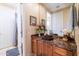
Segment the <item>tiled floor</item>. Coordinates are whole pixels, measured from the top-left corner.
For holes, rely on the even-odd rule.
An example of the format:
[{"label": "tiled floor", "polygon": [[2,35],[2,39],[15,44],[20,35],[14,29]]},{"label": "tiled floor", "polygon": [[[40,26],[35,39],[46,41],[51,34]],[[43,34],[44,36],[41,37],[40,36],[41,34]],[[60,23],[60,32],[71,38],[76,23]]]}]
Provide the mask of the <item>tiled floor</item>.
[{"label": "tiled floor", "polygon": [[12,47],[11,47],[4,49],[0,50],[0,56],[6,56],[6,51],[17,47],[14,46]]}]

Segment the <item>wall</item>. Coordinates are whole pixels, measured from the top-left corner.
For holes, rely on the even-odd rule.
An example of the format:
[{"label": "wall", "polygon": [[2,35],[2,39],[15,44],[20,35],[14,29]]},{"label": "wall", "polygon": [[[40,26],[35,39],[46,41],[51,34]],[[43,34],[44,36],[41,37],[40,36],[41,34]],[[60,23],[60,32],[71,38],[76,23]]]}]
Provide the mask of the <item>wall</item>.
[{"label": "wall", "polygon": [[46,10],[42,5],[39,5],[39,16],[40,22],[41,24],[41,20],[44,19],[46,20],[47,11]]},{"label": "wall", "polygon": [[46,16],[46,11],[43,6],[39,5],[41,4],[37,4],[33,3],[35,4],[29,3],[30,4],[27,3],[25,4],[23,4],[23,8],[22,13],[23,11],[22,15],[23,25],[23,43],[24,41],[23,48],[23,52],[24,54],[22,55],[31,55],[31,35],[34,34],[35,34],[35,32],[36,26],[30,26],[30,17],[31,15],[36,17],[37,19],[37,24],[38,26],[40,24],[40,20],[45,18],[46,17],[45,14]]}]

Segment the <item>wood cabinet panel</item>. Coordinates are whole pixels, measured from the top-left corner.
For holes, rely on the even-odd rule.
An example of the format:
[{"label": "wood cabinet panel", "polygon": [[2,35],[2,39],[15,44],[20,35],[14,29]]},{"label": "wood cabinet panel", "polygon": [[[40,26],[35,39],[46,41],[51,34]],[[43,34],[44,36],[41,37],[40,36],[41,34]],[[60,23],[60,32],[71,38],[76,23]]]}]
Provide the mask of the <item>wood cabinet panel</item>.
[{"label": "wood cabinet panel", "polygon": [[53,56],[63,56],[55,52],[53,52]]},{"label": "wood cabinet panel", "polygon": [[65,50],[54,46],[53,48],[54,52],[55,54],[55,52],[62,55],[67,55],[67,51]]},{"label": "wood cabinet panel", "polygon": [[69,51],[62,48],[61,48],[54,46],[53,47],[53,55],[54,53],[58,53],[58,54],[63,56],[72,55],[72,52]]},{"label": "wood cabinet panel", "polygon": [[33,53],[37,53],[37,44],[36,40],[33,40],[32,45],[33,45],[32,48],[33,50],[32,51]]},{"label": "wood cabinet panel", "polygon": [[43,41],[39,40],[38,39],[37,47],[38,51],[38,55],[41,56],[43,55]]},{"label": "wood cabinet panel", "polygon": [[37,38],[32,37],[32,53],[35,55],[37,55]]},{"label": "wood cabinet panel", "polygon": [[47,49],[47,43],[45,41],[43,44],[43,55],[46,56],[47,56],[47,51],[48,47]]},{"label": "wood cabinet panel", "polygon": [[53,46],[49,44],[47,44],[47,56],[52,56],[53,54]]}]

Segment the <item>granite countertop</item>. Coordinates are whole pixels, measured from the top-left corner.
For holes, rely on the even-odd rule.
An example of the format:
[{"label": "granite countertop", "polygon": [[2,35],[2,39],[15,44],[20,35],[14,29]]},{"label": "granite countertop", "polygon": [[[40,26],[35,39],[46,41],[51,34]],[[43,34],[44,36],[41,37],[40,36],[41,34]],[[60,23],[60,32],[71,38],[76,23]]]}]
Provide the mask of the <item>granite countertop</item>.
[{"label": "granite countertop", "polygon": [[54,39],[50,41],[46,40],[43,40],[43,42],[46,42],[52,45],[54,45],[61,48],[71,51],[76,51],[76,44],[72,42],[68,42],[58,39]]},{"label": "granite countertop", "polygon": [[76,44],[72,42],[64,41],[59,39],[55,39],[51,42],[54,42],[52,43],[61,48],[62,48],[72,51],[76,51]]},{"label": "granite countertop", "polygon": [[41,37],[37,37],[42,40],[44,41],[42,42],[46,42],[52,45],[54,45],[58,47],[63,48],[70,51],[76,51],[76,47],[77,48],[75,43],[73,42],[65,41],[59,38],[55,38],[51,40],[46,40]]}]

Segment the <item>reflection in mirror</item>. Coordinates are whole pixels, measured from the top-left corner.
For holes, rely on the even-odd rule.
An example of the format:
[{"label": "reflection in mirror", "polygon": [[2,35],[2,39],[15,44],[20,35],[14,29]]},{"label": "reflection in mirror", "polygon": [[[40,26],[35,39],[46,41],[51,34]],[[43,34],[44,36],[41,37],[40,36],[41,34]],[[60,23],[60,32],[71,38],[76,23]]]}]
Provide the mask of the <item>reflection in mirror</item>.
[{"label": "reflection in mirror", "polygon": [[48,33],[59,34],[57,35],[62,36],[67,32],[72,32],[73,30],[73,16],[71,15],[73,15],[72,11],[73,13],[72,6],[70,6],[68,7],[55,12],[51,13],[47,13],[47,16],[46,27],[48,31]]}]

